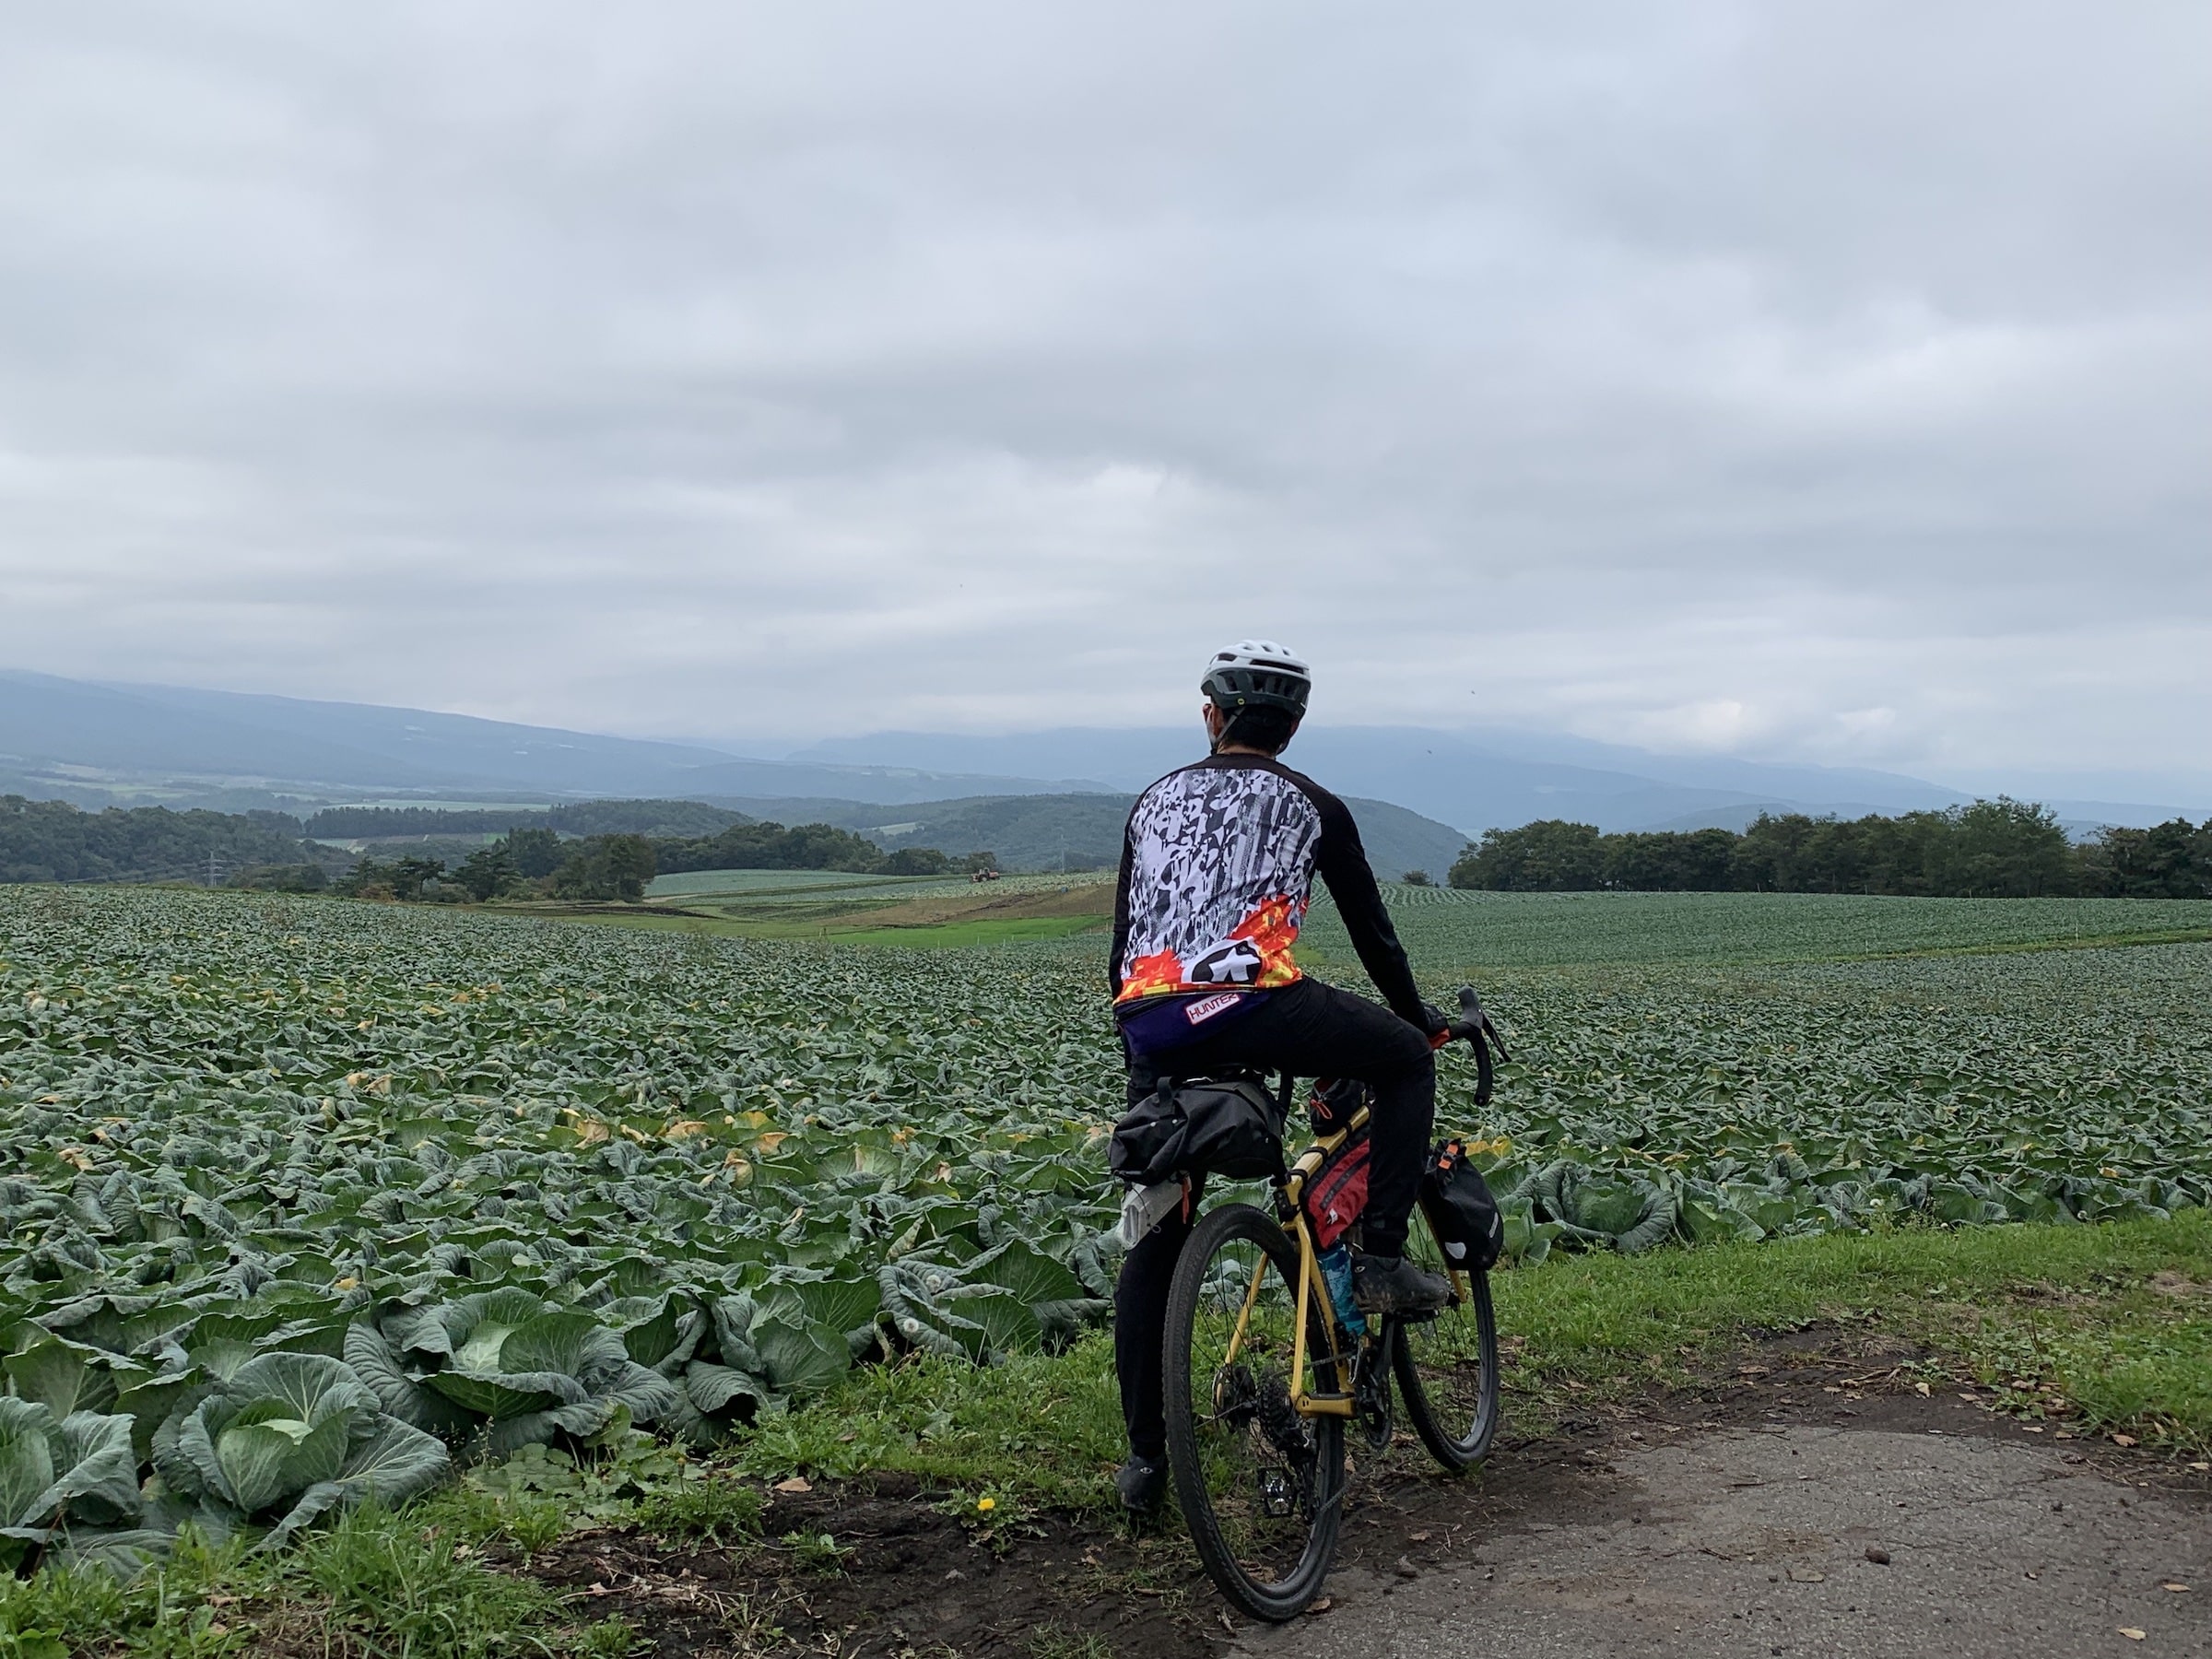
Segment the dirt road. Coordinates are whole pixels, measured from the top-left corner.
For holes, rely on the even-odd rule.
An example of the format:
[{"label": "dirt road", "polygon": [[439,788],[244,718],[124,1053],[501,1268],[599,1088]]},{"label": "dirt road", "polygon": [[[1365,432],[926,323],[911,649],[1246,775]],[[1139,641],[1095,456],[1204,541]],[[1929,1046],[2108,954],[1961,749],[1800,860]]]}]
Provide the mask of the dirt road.
[{"label": "dirt road", "polygon": [[837,1569],[823,1572],[786,1548],[684,1548],[623,1531],[574,1535],[529,1570],[629,1619],[659,1659],[806,1653],[863,1659],[1112,1654],[1140,1659],[1733,1659],[1771,1655],[1985,1659],[2071,1654],[2212,1656],[2212,1468],[2006,1418],[1988,1390],[1931,1382],[1913,1354],[1840,1332],[1811,1332],[1768,1340],[1688,1389],[1570,1409],[1541,1429],[1508,1430],[1481,1477],[1452,1481],[1435,1475],[1409,1434],[1355,1490],[1325,1609],[1277,1629],[1233,1620],[1172,1524],[1136,1535],[1097,1516],[1033,1515],[993,1540],[967,1529],[911,1477],[890,1477],[773,1497],[767,1538],[834,1536]]},{"label": "dirt road", "polygon": [[1577,1520],[1543,1520],[1533,1510],[1501,1522],[1448,1562],[1429,1566],[1409,1556],[1337,1575],[1326,1614],[1241,1636],[1233,1651],[1267,1659],[1337,1659],[1350,1641],[1362,1656],[1597,1659],[1601,1656],[1941,1655],[1975,1659],[2063,1653],[2212,1654],[2212,1512],[2203,1503],[2163,1497],[2053,1447],[1990,1435],[1798,1425],[1713,1430],[1647,1449],[1634,1442],[1610,1458],[1611,1500]]}]

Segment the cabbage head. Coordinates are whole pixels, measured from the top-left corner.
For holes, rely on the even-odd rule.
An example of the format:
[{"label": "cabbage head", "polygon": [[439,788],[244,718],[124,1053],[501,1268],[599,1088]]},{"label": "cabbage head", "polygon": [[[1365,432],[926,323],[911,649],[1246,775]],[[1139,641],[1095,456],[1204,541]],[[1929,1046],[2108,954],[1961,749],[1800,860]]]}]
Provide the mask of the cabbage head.
[{"label": "cabbage head", "polygon": [[81,1524],[95,1528],[135,1525],[140,1515],[140,1493],[129,1417],[82,1411],[60,1418],[46,1403],[0,1395],[0,1564],[14,1567],[33,1546],[44,1544],[62,1528]]},{"label": "cabbage head", "polygon": [[1653,1248],[1674,1234],[1681,1217],[1681,1195],[1674,1185],[1655,1182],[1627,1173],[1594,1172],[1572,1160],[1561,1159],[1531,1175],[1511,1196],[1514,1199],[1533,1198],[1536,1212],[1559,1228],[1557,1237],[1572,1243],[1635,1253]]},{"label": "cabbage head", "polygon": [[[622,1409],[633,1422],[650,1421],[677,1408],[678,1390],[669,1379],[633,1360],[622,1335],[590,1312],[549,1302],[526,1290],[511,1288],[471,1295],[388,1321],[378,1340],[391,1365],[378,1376],[380,1390],[398,1400],[394,1378],[404,1377],[486,1424],[484,1448],[496,1455],[560,1434],[584,1438],[606,1428]],[[365,1335],[348,1349],[367,1362],[371,1346]]]},{"label": "cabbage head", "polygon": [[335,1505],[371,1498],[394,1503],[436,1484],[451,1465],[438,1439],[383,1412],[375,1394],[344,1362],[323,1355],[274,1352],[248,1361],[163,1426],[155,1438],[155,1463],[171,1494],[229,1520],[272,1524],[265,1547],[277,1544]]}]

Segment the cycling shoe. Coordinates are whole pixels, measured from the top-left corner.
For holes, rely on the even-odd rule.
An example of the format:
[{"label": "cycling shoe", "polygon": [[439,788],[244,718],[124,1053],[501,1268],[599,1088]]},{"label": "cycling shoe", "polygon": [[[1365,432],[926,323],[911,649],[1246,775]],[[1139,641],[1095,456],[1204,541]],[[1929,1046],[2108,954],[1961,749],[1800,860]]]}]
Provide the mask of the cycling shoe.
[{"label": "cycling shoe", "polygon": [[1133,1516],[1147,1516],[1159,1510],[1166,1496],[1167,1472],[1164,1464],[1132,1455],[1115,1475],[1115,1483],[1124,1509]]},{"label": "cycling shoe", "polygon": [[1445,1306],[1451,1294],[1449,1283],[1441,1276],[1427,1272],[1399,1256],[1384,1257],[1355,1252],[1352,1267],[1353,1303],[1362,1313],[1382,1315],[1431,1312]]}]

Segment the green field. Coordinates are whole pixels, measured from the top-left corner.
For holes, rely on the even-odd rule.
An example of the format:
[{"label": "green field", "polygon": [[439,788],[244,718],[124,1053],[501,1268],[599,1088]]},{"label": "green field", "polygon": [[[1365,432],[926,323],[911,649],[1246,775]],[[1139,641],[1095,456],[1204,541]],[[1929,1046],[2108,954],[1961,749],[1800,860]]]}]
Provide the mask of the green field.
[{"label": "green field", "polygon": [[733,870],[661,877],[650,887],[647,907],[601,918],[631,927],[755,940],[809,940],[911,948],[962,949],[1053,939],[1100,931],[1110,925],[1112,877],[1098,873],[1032,875],[977,883],[965,877],[896,878],[824,872]]},{"label": "green field", "polygon": [[[1398,887],[1387,895],[1407,949],[1427,972],[1471,974],[1504,968],[1623,963],[1724,964],[1829,960],[2159,940],[2212,941],[2212,905],[2192,900],[2075,899],[1908,899],[1843,895],[1729,893],[1504,893]],[[1347,961],[1350,948],[1332,905],[1315,905],[1307,933],[1322,957]]]},{"label": "green field", "polygon": [[648,900],[680,902],[689,908],[697,901],[731,900],[805,909],[829,900],[842,905],[889,905],[921,898],[987,900],[1111,883],[1111,875],[1092,873],[1008,876],[982,884],[964,876],[897,877],[843,872],[758,870],[688,872],[656,877],[647,889]]},{"label": "green field", "polygon": [[745,869],[689,872],[658,877],[647,887],[647,897],[655,900],[734,895],[753,898],[767,896],[817,897],[832,892],[849,891],[897,897],[905,890],[933,885],[932,877],[888,877],[870,874],[830,871]]},{"label": "green field", "polygon": [[[177,892],[12,888],[0,899],[0,1338],[9,1386],[0,1442],[42,1436],[44,1467],[90,1456],[84,1437],[106,1435],[107,1486],[74,1509],[67,1549],[155,1550],[183,1519],[223,1529],[297,1525],[359,1496],[399,1496],[476,1457],[645,1425],[696,1441],[738,1435],[760,1456],[795,1456],[774,1415],[785,1403],[971,1365],[1050,1352],[1100,1324],[1113,1269],[1102,1137],[1120,1104],[1119,1073],[1096,933],[985,948],[900,950],[712,936],[426,907]],[[1959,1222],[2131,1220],[2196,1212],[2212,1192],[2212,945],[2089,943],[2191,931],[2189,905],[1722,897],[1648,901],[1489,898],[1404,888],[1391,893],[1432,999],[1474,977],[1515,1047],[1495,1107],[1477,1120],[1465,1060],[1447,1058],[1443,1124],[1485,1140],[1522,1264],[1588,1245],[1610,1260],[1665,1241],[1878,1238]],[[1034,903],[1075,902],[1058,878],[1035,878]]]}]

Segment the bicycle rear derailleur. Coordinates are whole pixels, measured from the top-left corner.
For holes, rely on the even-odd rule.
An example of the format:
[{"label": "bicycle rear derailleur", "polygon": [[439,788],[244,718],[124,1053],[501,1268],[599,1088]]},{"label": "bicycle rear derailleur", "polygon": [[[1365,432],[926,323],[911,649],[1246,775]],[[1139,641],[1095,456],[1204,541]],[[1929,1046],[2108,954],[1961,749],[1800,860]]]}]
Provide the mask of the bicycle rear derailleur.
[{"label": "bicycle rear derailleur", "polygon": [[1391,1385],[1390,1344],[1395,1330],[1386,1324],[1381,1326],[1381,1335],[1371,1335],[1360,1346],[1354,1367],[1354,1415],[1369,1451],[1379,1453],[1389,1447],[1394,1433],[1394,1404]]}]

